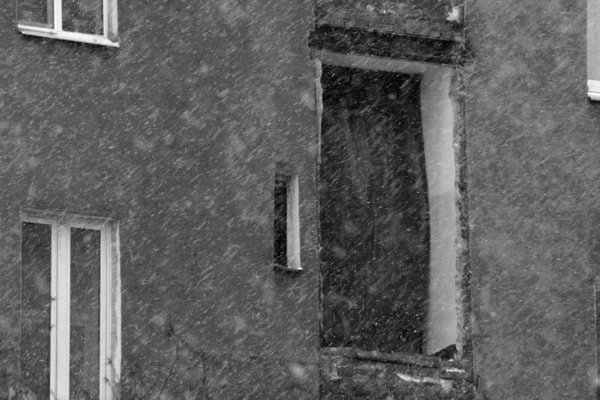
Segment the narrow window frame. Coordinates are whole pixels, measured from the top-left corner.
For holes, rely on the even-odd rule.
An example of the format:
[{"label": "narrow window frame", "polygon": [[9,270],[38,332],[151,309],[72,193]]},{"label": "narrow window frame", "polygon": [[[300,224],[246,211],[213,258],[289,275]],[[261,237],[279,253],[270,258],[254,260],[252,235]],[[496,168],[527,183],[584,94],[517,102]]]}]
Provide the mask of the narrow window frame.
[{"label": "narrow window frame", "polygon": [[103,30],[101,35],[87,33],[64,31],[62,25],[62,0],[47,0],[48,4],[48,14],[51,22],[47,24],[32,21],[18,20],[17,24],[17,28],[22,34],[85,43],[113,47],[120,47],[118,36],[117,0],[102,0]]},{"label": "narrow window frame", "polygon": [[274,213],[277,213],[277,188],[278,182],[285,180],[285,186],[286,190],[285,197],[285,210],[286,214],[285,221],[285,265],[278,262],[277,236],[277,231],[276,227],[278,216],[274,214],[274,265],[277,269],[294,272],[302,271],[300,252],[300,233],[299,210],[299,179],[298,174],[292,166],[286,163],[277,162],[276,165],[274,187]]},{"label": "narrow window frame", "polygon": [[[452,354],[445,355],[452,350],[443,348],[438,351],[428,349],[421,354],[417,353],[394,352],[394,354],[433,359],[440,357],[467,361],[471,359],[471,338],[465,331],[470,331],[469,312],[470,297],[469,292],[470,284],[467,271],[469,271],[467,250],[468,246],[468,233],[466,204],[462,199],[466,198],[466,186],[463,181],[464,167],[459,161],[464,159],[464,127],[460,121],[460,116],[463,111],[463,104],[452,91],[452,79],[460,79],[460,67],[448,64],[425,63],[406,59],[382,57],[365,54],[352,54],[324,49],[315,49],[312,54],[316,69],[315,78],[316,83],[317,125],[317,133],[319,144],[321,140],[321,132],[323,108],[323,89],[321,85],[322,64],[378,71],[386,71],[410,74],[418,74],[423,77],[428,76],[428,85],[434,81],[430,78],[445,70],[451,75],[447,87],[453,118],[451,128],[453,163],[455,168],[453,172],[454,200],[452,204],[455,214],[447,220],[452,220],[452,229],[456,234],[451,256],[444,263],[453,273],[451,279],[447,280],[447,287],[453,287],[455,291],[454,296],[455,318],[452,333],[455,337],[453,342],[455,348]],[[325,353],[338,351],[343,352],[345,347],[336,348],[321,345]],[[321,165],[320,152],[317,157],[319,165]],[[429,339],[425,339],[425,346],[429,347]],[[437,320],[427,320],[437,325]],[[431,158],[426,155],[426,160]]]},{"label": "narrow window frame", "polygon": [[590,101],[600,101],[600,23],[598,22],[600,17],[600,1],[596,0],[588,0],[586,5],[587,23],[587,81],[587,95]]},{"label": "narrow window frame", "polygon": [[23,210],[21,214],[21,224],[26,223],[42,224],[51,226],[51,283],[50,376],[49,399],[69,400],[70,332],[70,300],[71,228],[100,231],[100,274],[99,351],[99,400],[111,400],[119,397],[117,390],[120,379],[120,367],[121,357],[120,334],[121,321],[120,314],[120,267],[118,222],[108,218],[85,216],[76,214],[58,213],[40,210]]},{"label": "narrow window frame", "polygon": [[600,355],[600,276],[596,276],[593,283],[593,290],[594,300],[593,304],[594,308],[595,332],[595,367],[596,375],[594,380],[595,386],[595,399],[600,400]]}]

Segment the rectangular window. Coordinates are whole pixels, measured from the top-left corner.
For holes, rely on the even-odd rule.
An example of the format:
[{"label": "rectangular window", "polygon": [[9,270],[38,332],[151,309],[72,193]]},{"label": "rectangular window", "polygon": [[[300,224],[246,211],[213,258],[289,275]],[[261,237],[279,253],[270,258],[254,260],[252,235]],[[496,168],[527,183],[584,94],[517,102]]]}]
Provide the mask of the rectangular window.
[{"label": "rectangular window", "polygon": [[117,0],[18,0],[18,29],[25,34],[109,46],[118,47],[117,20]]},{"label": "rectangular window", "polygon": [[457,347],[456,267],[458,252],[456,245],[457,225],[452,103],[449,94],[451,69],[396,60],[321,52],[318,57],[325,62],[320,69],[322,90],[320,146],[319,193],[322,289],[322,345],[326,347],[353,347],[364,350],[417,353],[452,358]]},{"label": "rectangular window", "polygon": [[299,216],[298,181],[297,174],[293,173],[290,167],[282,163],[278,163],[276,168],[274,194],[274,264],[277,268],[295,271],[301,270],[300,261],[299,228]]},{"label": "rectangular window", "polygon": [[63,400],[88,399],[109,400],[113,398],[114,383],[118,382],[119,358],[119,278],[117,225],[108,219],[34,211],[23,213],[22,220],[22,305],[20,367],[22,384],[37,397]]},{"label": "rectangular window", "polygon": [[600,0],[587,0],[587,72],[588,96],[590,100],[600,101],[600,15]]}]

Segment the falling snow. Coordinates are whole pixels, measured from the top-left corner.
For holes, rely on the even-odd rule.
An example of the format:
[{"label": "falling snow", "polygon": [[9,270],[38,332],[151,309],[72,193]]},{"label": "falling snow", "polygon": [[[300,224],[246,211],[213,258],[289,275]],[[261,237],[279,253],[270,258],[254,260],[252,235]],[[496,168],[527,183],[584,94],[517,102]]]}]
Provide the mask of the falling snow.
[{"label": "falling snow", "polygon": [[[600,257],[599,103],[587,100],[586,80],[600,69],[592,57],[599,40],[586,30],[600,15],[587,2],[517,0],[249,0],[163,1],[19,0],[0,3],[0,272],[0,400],[37,400],[54,398],[57,389],[61,400],[113,400],[304,399],[469,399],[474,400],[597,399],[596,280]],[[297,189],[276,190],[276,173],[297,178]],[[61,5],[63,34],[48,16],[49,7]],[[103,15],[117,18],[119,31],[104,32]],[[100,8],[118,3],[118,16]]]}]

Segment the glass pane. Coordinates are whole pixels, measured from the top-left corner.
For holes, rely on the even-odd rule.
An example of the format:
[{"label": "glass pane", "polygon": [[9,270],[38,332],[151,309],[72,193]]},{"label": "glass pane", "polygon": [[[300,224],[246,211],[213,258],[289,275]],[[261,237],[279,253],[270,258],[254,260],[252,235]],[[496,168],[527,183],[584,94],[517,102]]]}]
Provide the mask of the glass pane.
[{"label": "glass pane", "polygon": [[274,263],[282,266],[287,267],[287,214],[288,192],[290,177],[284,174],[276,173],[275,179],[274,202]]},{"label": "glass pane", "polygon": [[18,0],[18,19],[22,22],[34,25],[53,25],[53,0]]},{"label": "glass pane", "polygon": [[62,7],[63,30],[66,31],[102,35],[103,33],[103,0],[63,0]]},{"label": "glass pane", "polygon": [[70,307],[71,312],[70,331],[70,398],[79,400],[98,399],[99,395],[99,352],[100,310],[100,232],[95,230],[71,228],[71,279],[70,286],[71,290]]},{"label": "glass pane", "polygon": [[52,238],[50,225],[30,223],[22,223],[22,303],[21,340],[20,362],[21,366],[21,378],[23,385],[34,393],[37,399],[48,399],[49,393],[50,368],[51,284],[51,242]]},{"label": "glass pane", "polygon": [[322,247],[321,255],[323,279],[323,345],[334,347],[348,346],[371,350],[420,353],[426,319],[429,284],[429,228],[427,183],[421,122],[420,81],[418,76],[379,71],[371,71],[332,66],[323,66],[323,111],[321,145],[320,186],[320,231]]}]

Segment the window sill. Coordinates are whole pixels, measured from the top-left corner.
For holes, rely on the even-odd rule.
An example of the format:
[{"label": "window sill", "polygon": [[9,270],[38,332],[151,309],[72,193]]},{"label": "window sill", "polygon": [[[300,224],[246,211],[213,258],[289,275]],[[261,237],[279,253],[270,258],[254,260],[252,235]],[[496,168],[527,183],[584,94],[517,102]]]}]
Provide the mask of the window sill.
[{"label": "window sill", "polygon": [[396,398],[411,398],[444,399],[472,398],[468,395],[473,392],[472,381],[472,373],[458,365],[458,362],[440,360],[434,357],[418,354],[394,353],[383,353],[376,351],[368,351],[351,348],[321,348],[319,364],[321,371],[321,394],[327,394],[332,393],[343,394],[345,398],[352,398],[363,397],[366,392],[369,398],[383,398],[391,393]]},{"label": "window sill", "polygon": [[588,89],[588,96],[590,100],[596,101],[600,101],[600,81],[594,80],[589,80],[587,81]]},{"label": "window sill", "polygon": [[17,28],[22,34],[70,41],[106,46],[113,47],[120,47],[119,43],[111,40],[104,36],[89,34],[84,34],[76,32],[55,31],[51,29],[41,27],[18,24]]},{"label": "window sill", "polygon": [[278,264],[274,263],[273,266],[276,270],[278,270],[288,272],[294,272],[296,273],[301,272],[304,270],[301,268],[295,268]]},{"label": "window sill", "polygon": [[397,353],[384,353],[376,350],[372,351],[363,350],[355,348],[337,347],[331,347],[327,348],[321,348],[321,355],[328,356],[339,357],[367,361],[385,363],[412,365],[421,367],[439,369],[457,378],[466,377],[466,371],[462,369],[460,361],[454,360],[445,360],[432,356],[419,354]]}]

